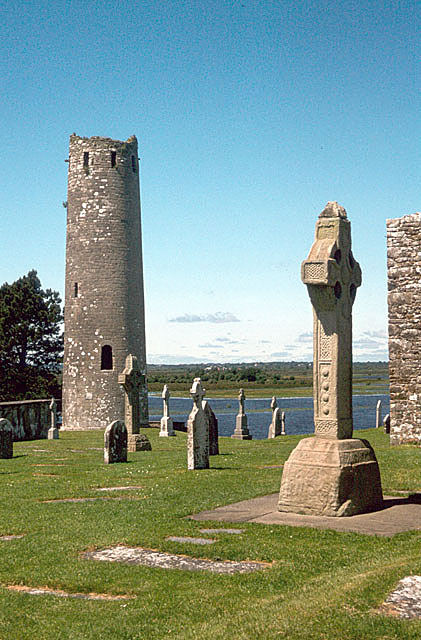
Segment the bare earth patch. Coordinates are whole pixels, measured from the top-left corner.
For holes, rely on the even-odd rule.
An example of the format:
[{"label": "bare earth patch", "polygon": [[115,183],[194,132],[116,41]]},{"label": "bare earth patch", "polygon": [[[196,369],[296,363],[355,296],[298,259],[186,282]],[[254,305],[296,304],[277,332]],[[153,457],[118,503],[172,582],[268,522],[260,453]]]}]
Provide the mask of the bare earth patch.
[{"label": "bare earth patch", "polygon": [[421,576],[409,576],[401,579],[395,590],[391,592],[379,609],[380,613],[402,618],[421,618]]},{"label": "bare earth patch", "polygon": [[112,562],[121,562],[132,565],[141,565],[151,567],[167,569],[179,569],[193,571],[197,571],[204,570],[224,574],[244,573],[264,569],[272,565],[263,562],[251,561],[238,562],[234,561],[216,561],[166,553],[138,547],[132,548],[121,546],[116,546],[118,547],[83,553],[82,558]]},{"label": "bare earth patch", "polygon": [[21,585],[9,585],[5,587],[10,590],[16,591],[33,595],[52,595],[60,597],[66,597],[92,600],[113,601],[133,599],[136,596],[122,595],[98,594],[96,593],[71,593],[46,587],[32,587]]}]

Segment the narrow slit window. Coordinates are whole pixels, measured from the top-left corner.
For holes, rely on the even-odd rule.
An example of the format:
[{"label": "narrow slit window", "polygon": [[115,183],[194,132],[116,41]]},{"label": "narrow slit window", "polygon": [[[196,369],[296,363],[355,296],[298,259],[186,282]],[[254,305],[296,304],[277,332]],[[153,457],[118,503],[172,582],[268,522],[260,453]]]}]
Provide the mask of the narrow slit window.
[{"label": "narrow slit window", "polygon": [[131,158],[132,169],[133,173],[136,173],[136,159],[134,155],[132,155]]},{"label": "narrow slit window", "polygon": [[115,167],[116,165],[116,151],[111,151],[111,167]]},{"label": "narrow slit window", "polygon": [[101,370],[112,370],[113,368],[112,347],[109,345],[103,345],[101,351]]},{"label": "narrow slit window", "polygon": [[74,296],[76,299],[79,295],[79,291],[78,282],[75,282],[74,285]]},{"label": "narrow slit window", "polygon": [[84,167],[88,167],[89,165],[89,152],[84,152],[83,155],[83,165]]}]

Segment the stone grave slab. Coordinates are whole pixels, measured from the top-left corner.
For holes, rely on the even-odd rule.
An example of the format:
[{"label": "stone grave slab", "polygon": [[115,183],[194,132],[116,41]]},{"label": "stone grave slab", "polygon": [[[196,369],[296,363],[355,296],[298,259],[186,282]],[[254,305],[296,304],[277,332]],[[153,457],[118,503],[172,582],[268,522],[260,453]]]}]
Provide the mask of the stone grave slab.
[{"label": "stone grave slab", "polygon": [[31,595],[51,595],[59,597],[65,597],[92,600],[113,601],[133,599],[135,598],[135,596],[125,595],[98,594],[94,593],[72,593],[61,590],[54,589],[50,589],[43,587],[31,587],[23,585],[8,585],[7,589]]},{"label": "stone grave slab", "polygon": [[246,573],[265,569],[271,566],[269,563],[254,561],[247,561],[243,562],[235,561],[215,561],[211,560],[171,554],[138,547],[133,548],[121,546],[111,548],[83,553],[82,557],[86,559],[113,562],[120,562],[131,565],[140,565],[150,567],[165,569],[178,569],[192,571],[208,571],[223,574]]},{"label": "stone grave slab", "polygon": [[216,528],[214,529],[200,529],[200,532],[206,534],[214,535],[219,534],[241,534],[245,531],[242,529],[235,529],[229,528],[225,529],[221,528]]},{"label": "stone grave slab", "polygon": [[26,534],[16,534],[14,535],[6,535],[0,536],[0,541],[9,541],[11,540],[23,538],[25,535]]},{"label": "stone grave slab", "polygon": [[400,580],[395,590],[391,592],[379,609],[380,613],[396,617],[411,619],[421,618],[421,576],[411,575]]},{"label": "stone grave slab", "polygon": [[218,541],[214,539],[196,537],[182,536],[170,536],[165,539],[170,541],[182,543],[187,543],[191,544],[204,545],[213,544]]}]

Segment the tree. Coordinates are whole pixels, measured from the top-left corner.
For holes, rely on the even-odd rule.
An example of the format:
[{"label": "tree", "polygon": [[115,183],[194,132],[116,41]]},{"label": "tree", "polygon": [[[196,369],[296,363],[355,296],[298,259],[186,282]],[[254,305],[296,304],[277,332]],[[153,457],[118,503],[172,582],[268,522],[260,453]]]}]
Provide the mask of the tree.
[{"label": "tree", "polygon": [[43,290],[36,271],[32,270],[26,275],[11,284],[5,283],[0,288],[0,400],[28,399],[36,397],[48,397],[59,392],[57,378],[60,370],[63,346],[61,302],[58,292],[49,289]]}]

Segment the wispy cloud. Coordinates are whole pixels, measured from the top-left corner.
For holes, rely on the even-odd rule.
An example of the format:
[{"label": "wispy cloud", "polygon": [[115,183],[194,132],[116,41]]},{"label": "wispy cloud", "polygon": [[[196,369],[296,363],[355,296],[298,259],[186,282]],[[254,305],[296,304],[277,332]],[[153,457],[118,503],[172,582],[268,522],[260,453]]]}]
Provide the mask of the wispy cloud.
[{"label": "wispy cloud", "polygon": [[192,323],[203,322],[214,323],[218,324],[221,323],[225,323],[240,322],[240,320],[233,314],[229,312],[215,312],[217,313],[204,314],[200,315],[194,314],[186,314],[169,319],[169,322],[184,323]]}]

